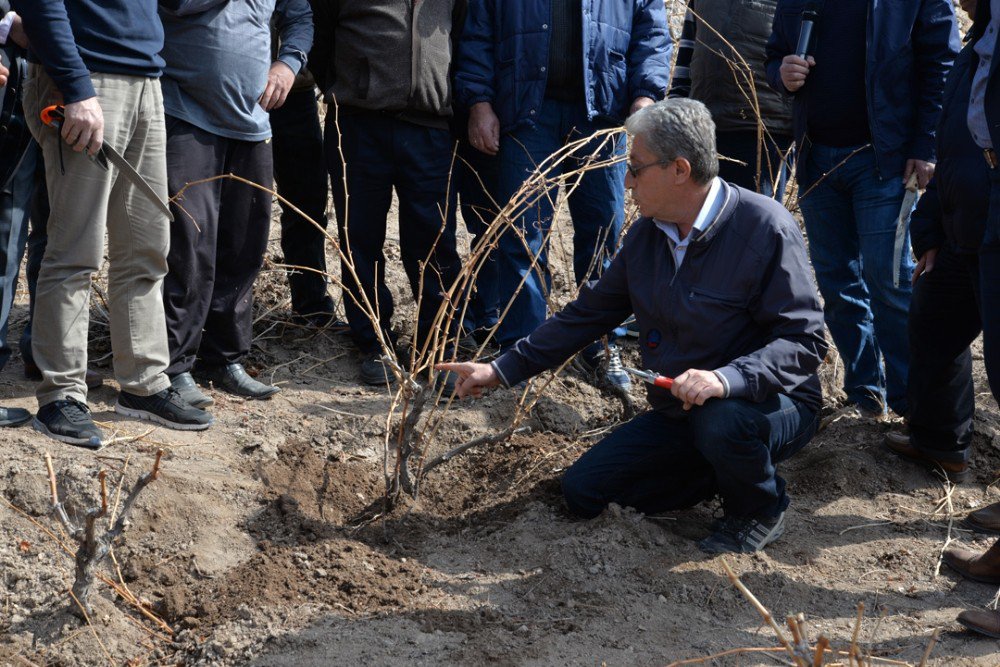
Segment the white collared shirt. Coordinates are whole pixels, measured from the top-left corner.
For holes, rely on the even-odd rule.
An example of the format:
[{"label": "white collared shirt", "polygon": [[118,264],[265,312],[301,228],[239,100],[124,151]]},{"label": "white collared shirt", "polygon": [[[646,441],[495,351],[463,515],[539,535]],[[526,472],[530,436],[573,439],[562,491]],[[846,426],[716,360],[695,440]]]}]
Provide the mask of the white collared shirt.
[{"label": "white collared shirt", "polygon": [[681,240],[677,224],[654,219],[656,226],[665,233],[668,238],[675,262],[675,270],[681,266],[690,242],[699,236],[714,223],[724,205],[723,189],[719,178],[715,177],[712,181],[708,194],[695,220],[691,230],[685,238]]}]

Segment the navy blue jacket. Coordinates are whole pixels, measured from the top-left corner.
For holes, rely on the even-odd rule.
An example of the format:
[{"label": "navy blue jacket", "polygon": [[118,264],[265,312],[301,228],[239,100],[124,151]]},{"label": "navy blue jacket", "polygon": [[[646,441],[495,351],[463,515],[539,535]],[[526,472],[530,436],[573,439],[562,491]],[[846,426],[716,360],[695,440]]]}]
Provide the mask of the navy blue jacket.
[{"label": "navy blue jacket", "polygon": [[[908,158],[935,162],[935,130],[940,112],[946,75],[961,46],[952,0],[870,0],[866,40],[866,92],[869,122],[879,173],[882,178],[901,177]],[[799,36],[802,11],[809,0],[778,0],[771,36],[767,45],[766,69],[769,84],[777,91],[789,94],[781,81],[779,70],[783,58],[794,52]],[[793,95],[793,129],[801,161],[807,152],[806,124],[809,84],[808,77],[806,84]],[[836,0],[828,0],[821,11],[832,11],[836,11]]]},{"label": "navy blue jacket", "polygon": [[971,42],[960,53],[948,78],[944,96],[944,104],[937,132],[937,151],[938,161],[934,175],[911,218],[911,235],[914,254],[919,258],[929,249],[941,247],[946,244],[959,252],[977,253],[981,244],[989,205],[990,178],[988,168],[981,149],[975,143],[968,128],[967,117],[972,76],[975,71],[971,64],[976,55]]},{"label": "navy blue jacket", "polygon": [[[467,108],[479,102],[491,102],[504,132],[532,124],[545,96],[550,37],[551,0],[472,0],[459,48],[455,81],[457,103]],[[673,48],[667,25],[663,0],[582,0],[584,84],[588,117],[618,124],[624,120],[634,99],[642,96],[657,100],[664,98],[669,79],[669,64]]]},{"label": "navy blue jacket", "polygon": [[[157,12],[157,0],[13,0],[12,6],[22,17],[25,30],[32,45],[33,58],[42,63],[68,104],[96,96],[90,78],[90,72],[159,77],[164,63],[159,54],[163,46],[164,33]],[[168,4],[177,4],[178,0],[171,0]]]},{"label": "navy blue jacket", "polygon": [[[821,404],[821,391],[817,370],[829,348],[823,333],[823,318],[801,232],[788,211],[771,199],[724,182],[725,204],[715,220],[691,243],[678,270],[666,235],[647,217],[633,224],[620,250],[600,279],[584,286],[577,298],[493,363],[503,382],[509,386],[564,362],[569,356],[609,331],[634,312],[640,329],[639,340],[643,367],[673,377],[689,369],[718,370],[729,384],[729,396],[759,402],[783,392],[817,411]],[[683,414],[680,403],[666,390],[647,385],[648,398],[653,408],[674,415]]]}]

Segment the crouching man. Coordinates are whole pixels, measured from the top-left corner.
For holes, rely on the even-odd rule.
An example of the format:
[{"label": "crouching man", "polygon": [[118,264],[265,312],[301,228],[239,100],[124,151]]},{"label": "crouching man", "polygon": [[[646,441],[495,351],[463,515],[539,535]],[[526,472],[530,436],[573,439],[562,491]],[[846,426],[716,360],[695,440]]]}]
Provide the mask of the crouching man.
[{"label": "crouching man", "polygon": [[688,507],[720,494],[725,514],[698,546],[708,553],[757,551],[783,534],[788,495],[775,466],[801,449],[815,433],[822,392],[816,371],[827,350],[822,328],[822,316],[801,233],[789,213],[773,200],[719,180],[714,124],[704,104],[693,100],[671,99],[643,108],[627,120],[626,128],[634,138],[625,180],[643,217],[630,229],[621,250],[600,279],[585,286],[579,297],[492,363],[439,364],[439,369],[458,373],[457,395],[478,397],[486,387],[511,386],[559,364],[634,311],[641,330],[640,345],[644,366],[674,379],[672,388],[647,387],[652,410],[633,418],[584,454],[565,474],[562,489],[571,512],[592,518],[613,502],[648,514]]}]

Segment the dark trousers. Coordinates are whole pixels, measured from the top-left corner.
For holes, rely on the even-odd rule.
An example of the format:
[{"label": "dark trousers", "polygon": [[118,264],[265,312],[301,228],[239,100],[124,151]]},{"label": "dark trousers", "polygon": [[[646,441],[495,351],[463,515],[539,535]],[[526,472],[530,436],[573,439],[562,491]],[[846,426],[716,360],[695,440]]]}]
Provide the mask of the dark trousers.
[{"label": "dark trousers", "polygon": [[979,264],[977,255],[959,253],[945,244],[937,254],[933,270],[920,276],[914,288],[908,323],[910,347],[910,369],[908,383],[909,423],[913,446],[939,460],[961,462],[968,460],[971,442],[975,400],[970,345],[982,330],[979,302]]},{"label": "dark trousers", "polygon": [[995,399],[1000,400],[1000,168],[993,168],[991,172],[991,184],[989,209],[983,243],[980,250],[980,271],[981,311],[983,327],[984,359],[990,386]]},{"label": "dark trousers", "polygon": [[[458,187],[462,217],[468,231],[473,236],[472,247],[473,253],[479,248],[487,228],[495,219],[499,211],[499,188],[500,165],[499,158],[484,153],[472,147],[465,139],[459,142],[459,159],[456,163],[455,171],[458,176]],[[462,324],[466,331],[490,329],[497,324],[499,317],[499,263],[491,250],[484,258],[471,289],[467,308]]]},{"label": "dark trousers", "polygon": [[19,349],[24,363],[34,363],[31,346],[37,283],[47,242],[47,226],[50,210],[45,177],[45,168],[40,150],[35,168],[36,187],[31,203],[30,226],[27,238],[27,249],[25,267],[25,274],[29,296],[29,320],[22,332],[19,344]]},{"label": "dark trousers", "polygon": [[[230,179],[221,179],[187,188],[179,205],[171,204],[174,218],[171,228],[168,274],[164,280],[164,300],[170,356],[169,376],[190,371],[197,358],[203,366],[216,366],[240,361],[249,351],[252,340],[252,288],[260,269],[267,244],[272,200],[270,193]],[[266,141],[251,142],[229,139],[207,132],[179,119],[167,116],[167,160],[169,192],[174,195],[188,183],[222,174],[233,174],[266,187],[270,186],[273,176],[271,145]]]},{"label": "dark trousers", "polygon": [[562,481],[564,496],[571,512],[586,518],[597,516],[610,502],[630,507],[647,514],[690,507],[719,493],[727,515],[741,517],[773,517],[788,507],[785,480],[776,474],[776,465],[799,451],[814,435],[817,424],[816,413],[785,395],[777,395],[760,404],[740,399],[712,399],[703,406],[693,408],[688,415],[674,418],[653,410],[637,416],[595,445],[567,470]]},{"label": "dark trousers", "polygon": [[[453,154],[452,141],[448,130],[422,126],[380,113],[340,109],[338,130],[333,109],[326,115],[325,151],[338,223],[339,240],[343,253],[353,260],[356,282],[345,265],[342,271],[344,284],[353,297],[343,299],[353,341],[364,354],[380,349],[374,326],[360,306],[362,289],[372,307],[378,309],[379,325],[391,340],[390,326],[394,308],[391,292],[385,282],[385,256],[383,250],[386,234],[386,224],[394,187],[398,197],[401,258],[412,292],[419,301],[416,343],[420,346],[432,331],[444,290],[452,287],[461,265],[456,248],[455,190],[450,181]],[[349,198],[345,201],[344,166],[346,162],[346,188]]]},{"label": "dark trousers", "polygon": [[[323,154],[323,140],[318,114],[318,106],[312,89],[291,91],[282,107],[270,111],[274,173],[278,192],[324,229],[327,225],[326,210],[328,190],[328,179]],[[290,270],[288,275],[293,312],[303,315],[334,312],[334,302],[327,292],[326,265],[326,236],[315,226],[281,201],[281,244],[285,264],[314,270]]]},{"label": "dark trousers", "polygon": [[[750,190],[774,198],[777,191],[779,200],[783,196],[792,159],[785,159],[793,142],[791,135],[764,135],[763,142],[758,141],[757,130],[739,131],[717,132],[717,152],[730,160],[719,160],[719,176],[724,180]],[[738,160],[746,164],[740,164],[731,160]]]}]

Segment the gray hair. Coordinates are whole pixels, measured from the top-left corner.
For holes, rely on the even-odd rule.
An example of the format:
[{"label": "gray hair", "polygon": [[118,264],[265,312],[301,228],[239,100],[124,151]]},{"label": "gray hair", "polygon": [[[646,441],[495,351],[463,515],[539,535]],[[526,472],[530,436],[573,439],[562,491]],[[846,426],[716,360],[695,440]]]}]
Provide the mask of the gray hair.
[{"label": "gray hair", "polygon": [[647,147],[661,160],[668,162],[682,157],[691,164],[692,179],[704,185],[719,174],[714,122],[708,109],[702,102],[685,98],[674,98],[664,100],[643,108],[628,118],[625,123],[626,132],[634,136],[641,136]]}]

